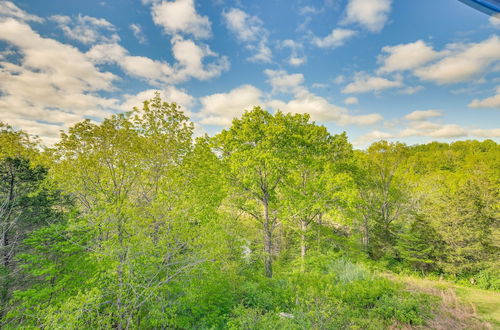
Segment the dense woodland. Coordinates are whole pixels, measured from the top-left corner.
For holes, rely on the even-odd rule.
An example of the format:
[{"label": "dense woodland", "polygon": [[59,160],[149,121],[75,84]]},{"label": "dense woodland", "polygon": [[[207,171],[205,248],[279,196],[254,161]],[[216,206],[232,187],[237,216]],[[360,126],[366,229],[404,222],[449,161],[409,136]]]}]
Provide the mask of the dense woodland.
[{"label": "dense woodland", "polygon": [[380,141],[363,150],[354,150],[345,133],[332,135],[325,127],[312,122],[307,114],[270,113],[258,107],[233,120],[231,127],[214,136],[193,138],[194,126],[175,103],[164,103],[158,94],[139,109],[113,116],[97,124],[87,120],[72,126],[53,147],[43,148],[37,139],[4,123],[0,127],[0,324],[1,328],[88,329],[110,328],[123,329],[381,329],[396,325],[424,325],[431,317],[437,298],[407,289],[383,275],[387,273],[410,273],[420,276],[431,276],[491,290],[499,290],[500,146],[493,141],[467,141],[409,146],[401,143]]}]

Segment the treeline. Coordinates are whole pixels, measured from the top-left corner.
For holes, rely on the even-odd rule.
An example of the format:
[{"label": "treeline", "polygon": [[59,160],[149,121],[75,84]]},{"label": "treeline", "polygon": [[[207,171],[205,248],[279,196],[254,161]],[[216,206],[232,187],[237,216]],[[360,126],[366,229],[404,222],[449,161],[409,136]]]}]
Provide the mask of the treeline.
[{"label": "treeline", "polygon": [[98,124],[86,120],[70,128],[53,148],[42,148],[36,139],[3,123],[0,127],[0,255],[0,325],[5,328],[139,328],[143,329],[190,328],[343,328],[358,327],[378,329],[396,324],[422,324],[432,315],[432,298],[408,291],[369,270],[375,268],[440,275],[491,289],[499,289],[499,237],[500,145],[490,140],[408,146],[400,143],[376,142],[365,151],[353,150],[345,133],[334,135],[310,120],[308,114],[272,114],[258,107],[233,120],[232,126],[213,137],[193,138],[193,125],[174,103],[163,102],[158,94],[138,109],[111,117]]}]

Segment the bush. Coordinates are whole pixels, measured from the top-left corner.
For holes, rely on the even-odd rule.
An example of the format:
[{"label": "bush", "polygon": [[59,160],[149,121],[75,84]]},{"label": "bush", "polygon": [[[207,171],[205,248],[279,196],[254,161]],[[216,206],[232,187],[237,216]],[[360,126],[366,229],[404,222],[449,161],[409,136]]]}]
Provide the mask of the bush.
[{"label": "bush", "polygon": [[498,268],[488,268],[481,271],[474,277],[476,280],[477,286],[483,289],[496,290],[500,290],[500,269]]},{"label": "bush", "polygon": [[368,279],[371,277],[370,273],[363,267],[357,264],[355,264],[344,258],[341,258],[334,261],[329,267],[329,271],[335,274],[338,280],[343,283],[349,283],[353,281],[356,281]]},{"label": "bush", "polygon": [[278,312],[267,312],[258,308],[250,308],[240,305],[233,310],[232,317],[227,324],[227,328],[236,330],[245,329],[273,330],[276,329],[301,329],[296,323],[294,319],[280,317]]},{"label": "bush", "polygon": [[244,282],[240,289],[240,300],[243,306],[268,311],[279,309],[284,310],[290,307],[293,300],[293,296],[288,283],[286,280],[276,279],[270,279],[262,277],[257,277],[257,278]]},{"label": "bush", "polygon": [[426,319],[432,315],[430,313],[433,302],[430,296],[423,294],[414,294],[403,290],[396,295],[384,295],[377,301],[372,311],[372,314],[388,320],[394,319],[404,324],[417,325],[423,325]]}]

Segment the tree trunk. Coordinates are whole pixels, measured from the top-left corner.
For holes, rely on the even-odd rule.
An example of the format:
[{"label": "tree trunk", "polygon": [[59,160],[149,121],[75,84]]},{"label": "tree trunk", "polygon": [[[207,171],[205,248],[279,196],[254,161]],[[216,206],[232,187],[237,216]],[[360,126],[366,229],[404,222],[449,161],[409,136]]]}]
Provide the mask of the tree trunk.
[{"label": "tree trunk", "polygon": [[322,218],[322,213],[319,213],[318,215],[317,238],[317,248],[318,252],[321,252],[321,236]]},{"label": "tree trunk", "polygon": [[118,241],[120,250],[118,255],[119,261],[117,272],[118,287],[117,298],[117,311],[118,317],[117,330],[123,330],[123,322],[125,318],[124,307],[124,302],[122,297],[124,289],[124,283],[123,276],[125,259],[126,257],[124,249],[124,244],[123,225],[122,218],[123,217],[119,216],[118,225]]},{"label": "tree trunk", "polygon": [[305,272],[305,257],[307,248],[306,243],[306,238],[307,222],[303,220],[300,220],[300,226],[301,234],[300,232],[301,261],[301,272]]},{"label": "tree trunk", "polygon": [[369,240],[370,242],[369,231],[368,218],[365,214],[363,217],[363,223],[362,227],[363,235],[362,241],[364,250],[367,252],[368,252],[369,248]]},{"label": "tree trunk", "polygon": [[1,246],[0,246],[3,250],[3,265],[6,269],[9,265],[11,257],[8,249],[9,241],[8,233],[10,225],[12,210],[14,202],[14,193],[15,177],[12,172],[9,182],[9,194],[5,212],[5,217],[3,225]]},{"label": "tree trunk", "polygon": [[265,276],[271,279],[272,275],[272,252],[273,244],[272,237],[273,225],[270,218],[269,213],[269,209],[268,200],[264,198],[263,202],[264,214],[264,227],[263,225],[264,233],[264,258]]},{"label": "tree trunk", "polygon": [[12,256],[11,252],[14,253],[14,250],[8,248],[9,242],[9,227],[11,227],[10,221],[11,221],[15,195],[15,176],[12,167],[11,169],[9,183],[9,195],[4,212],[5,218],[0,222],[2,233],[1,231],[0,251],[2,251],[2,263],[4,267],[4,273],[0,275],[1,282],[0,293],[0,320],[3,319],[10,291],[11,274],[9,268]]}]

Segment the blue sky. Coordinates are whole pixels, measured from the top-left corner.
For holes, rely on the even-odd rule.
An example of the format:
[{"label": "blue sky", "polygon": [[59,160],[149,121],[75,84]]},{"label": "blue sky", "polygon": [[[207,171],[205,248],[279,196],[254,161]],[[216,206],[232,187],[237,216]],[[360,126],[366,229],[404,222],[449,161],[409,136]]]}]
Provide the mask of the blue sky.
[{"label": "blue sky", "polygon": [[100,0],[96,1],[24,0],[10,1],[0,0],[0,120],[39,136],[48,144],[56,142],[61,131],[86,118],[98,121],[113,113],[132,109],[159,90],[165,100],[179,103],[196,124],[197,134],[214,134],[230,124],[232,118],[257,104],[271,111],[306,112],[316,121],[327,126],[332,133],[346,131],[355,146],[363,147],[379,139],[398,140],[409,144],[475,138],[500,140],[500,18],[493,18],[456,0],[393,1],[389,0],[247,0],[175,0]]}]

